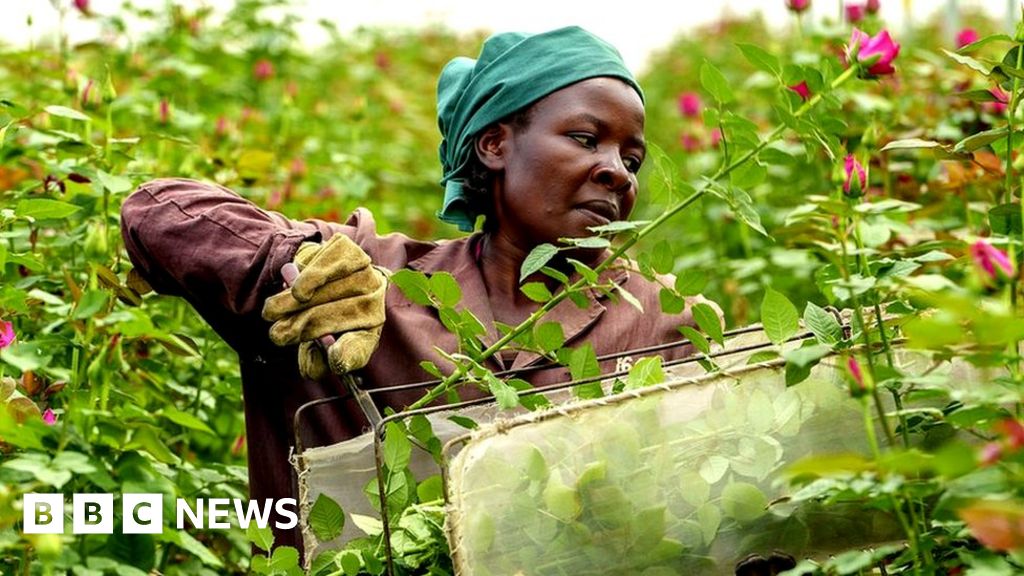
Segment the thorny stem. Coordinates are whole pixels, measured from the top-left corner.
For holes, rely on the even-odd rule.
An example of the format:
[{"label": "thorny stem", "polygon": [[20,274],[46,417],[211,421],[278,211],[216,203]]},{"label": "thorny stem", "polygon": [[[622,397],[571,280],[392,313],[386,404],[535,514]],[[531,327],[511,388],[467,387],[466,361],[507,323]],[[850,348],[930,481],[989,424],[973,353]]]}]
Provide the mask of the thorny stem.
[{"label": "thorny stem", "polygon": [[[1013,136],[1014,120],[1016,113],[1016,108],[1019,104],[1020,79],[1014,76],[1009,105],[1007,109],[1007,143],[1005,163],[1006,162],[1004,192],[1006,196],[1006,201],[1012,203],[1013,199],[1012,189],[1013,185]],[[1010,296],[1011,310],[1017,311],[1018,298],[1017,294],[1020,283],[1018,274],[1010,286]],[[1014,359],[1013,363],[1014,371],[1019,373],[1020,361],[1020,341],[1016,340],[1012,345]],[[1016,67],[1019,71],[1024,63],[1024,45],[1018,45]],[[1017,263],[1016,249],[1013,242],[1009,242],[1008,249],[1011,262]],[[1022,191],[1020,203],[1021,214],[1024,218],[1024,191]],[[1024,250],[1024,238],[1022,238],[1022,250]]]},{"label": "thorny stem", "polygon": [[[773,129],[756,147],[746,152],[734,161],[723,166],[712,176],[702,183],[686,198],[672,206],[633,235],[626,239],[615,248],[607,258],[594,268],[594,272],[599,275],[613,264],[630,248],[674,216],[701,198],[707,191],[710,184],[729,174],[762,151],[766,146],[779,138],[786,128],[786,124],[780,124]],[[586,279],[582,277],[556,294],[522,322],[481,353],[475,362],[482,362],[497,353],[516,338],[532,328],[540,319],[571,294],[582,290],[587,284]],[[418,400],[408,406],[405,410],[415,410],[426,406],[439,398],[464,377],[469,369],[469,364],[460,363],[452,373]],[[822,100],[823,93],[834,90],[854,76],[859,67],[855,65],[848,68],[831,82],[829,90],[813,95],[792,115],[798,119],[815,106]]]}]

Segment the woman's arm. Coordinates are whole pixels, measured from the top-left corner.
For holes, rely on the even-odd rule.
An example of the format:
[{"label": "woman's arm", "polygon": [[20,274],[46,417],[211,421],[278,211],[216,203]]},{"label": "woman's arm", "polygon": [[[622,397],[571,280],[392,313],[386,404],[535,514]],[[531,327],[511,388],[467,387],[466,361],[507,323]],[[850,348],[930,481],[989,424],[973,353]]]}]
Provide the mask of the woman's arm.
[{"label": "woman's arm", "polygon": [[349,227],[319,221],[297,222],[263,210],[222,186],[184,179],[160,179],[142,185],[124,201],[121,212],[122,234],[130,259],[141,274],[159,293],[184,297],[236,351],[268,347],[267,324],[260,317],[264,299],[282,289],[280,268],[291,260],[302,241],[319,241]]}]

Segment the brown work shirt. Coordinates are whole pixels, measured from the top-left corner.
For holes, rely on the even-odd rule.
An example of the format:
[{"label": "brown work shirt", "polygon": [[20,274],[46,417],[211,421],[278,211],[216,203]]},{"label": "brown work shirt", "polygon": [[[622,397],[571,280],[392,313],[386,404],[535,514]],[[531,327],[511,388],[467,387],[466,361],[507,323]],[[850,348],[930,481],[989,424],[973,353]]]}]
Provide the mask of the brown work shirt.
[{"label": "brown work shirt", "polygon": [[[241,367],[249,456],[250,495],[252,499],[294,497],[294,477],[287,458],[294,441],[293,417],[298,408],[309,401],[340,394],[337,383],[304,380],[298,372],[296,347],[276,348],[268,338],[269,324],[260,317],[264,300],[283,289],[280,271],[304,241],[322,241],[339,232],[348,235],[379,265],[392,270],[407,268],[430,274],[441,271],[451,273],[462,289],[461,306],[471,311],[489,331],[484,343],[493,343],[497,338],[484,281],[475,254],[481,234],[433,243],[416,240],[400,234],[378,235],[372,215],[365,209],[356,210],[344,225],[317,220],[297,221],[263,210],[224,187],[185,179],[161,179],[144,184],[126,199],[122,208],[122,233],[131,261],[158,293],[184,297],[238,354]],[[583,310],[567,299],[558,305],[545,320],[561,323],[568,346],[590,342],[599,356],[679,340],[679,324],[694,325],[689,309],[676,316],[661,313],[657,285],[622,268],[606,272],[604,278],[618,283],[641,301],[643,312],[621,299],[613,301],[599,294],[589,294],[590,305]],[[434,349],[457,350],[457,339],[440,322],[436,310],[409,302],[397,287],[389,287],[386,297],[386,321],[378,348],[361,375],[364,387],[370,389],[429,380],[431,376],[420,367],[421,360],[431,360],[444,370],[451,368]],[[354,403],[328,403],[304,414],[299,431],[306,446],[337,442],[359,433],[366,422]],[[400,409],[422,396],[422,389],[377,395],[378,403]],[[520,368],[542,360],[535,354],[520,352],[513,358],[489,360],[490,369]],[[568,380],[568,370],[558,367],[531,376],[534,385]],[[688,355],[693,351],[687,344],[661,354],[671,359]],[[296,543],[292,534],[278,534],[277,544]],[[463,399],[481,395],[480,390],[463,390]]]}]

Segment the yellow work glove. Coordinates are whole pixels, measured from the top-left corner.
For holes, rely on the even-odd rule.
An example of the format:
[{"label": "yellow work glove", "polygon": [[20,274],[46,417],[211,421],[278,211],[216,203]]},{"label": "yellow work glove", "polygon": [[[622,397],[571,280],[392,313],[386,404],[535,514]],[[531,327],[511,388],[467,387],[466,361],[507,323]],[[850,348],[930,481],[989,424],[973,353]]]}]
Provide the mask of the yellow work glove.
[{"label": "yellow work glove", "polygon": [[[373,266],[367,254],[344,234],[337,234],[322,244],[304,243],[297,252],[293,261],[301,271],[290,288],[266,300],[262,317],[271,322],[270,337],[275,344],[283,346],[299,344],[299,371],[308,378],[319,379],[331,372],[341,374],[364,367],[376,348],[385,316],[386,275]],[[333,335],[337,340],[327,351],[326,359],[316,340],[325,335]]]}]

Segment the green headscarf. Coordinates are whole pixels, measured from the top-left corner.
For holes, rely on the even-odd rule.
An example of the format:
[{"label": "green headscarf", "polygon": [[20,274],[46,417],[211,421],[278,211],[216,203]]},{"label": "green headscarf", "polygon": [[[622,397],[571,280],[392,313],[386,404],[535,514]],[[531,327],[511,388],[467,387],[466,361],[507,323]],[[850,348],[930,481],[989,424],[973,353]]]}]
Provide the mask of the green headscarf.
[{"label": "green headscarf", "polygon": [[573,26],[533,35],[521,33],[503,33],[494,35],[485,41],[478,60],[458,56],[449,62],[441,73],[438,84],[438,122],[442,137],[439,153],[443,168],[444,201],[438,216],[441,220],[457,225],[462,231],[472,231],[477,216],[483,212],[482,199],[470,199],[464,188],[475,139],[482,130],[558,90],[580,81],[596,77],[615,77],[627,82],[643,98],[643,94],[615,47],[581,28]]}]

